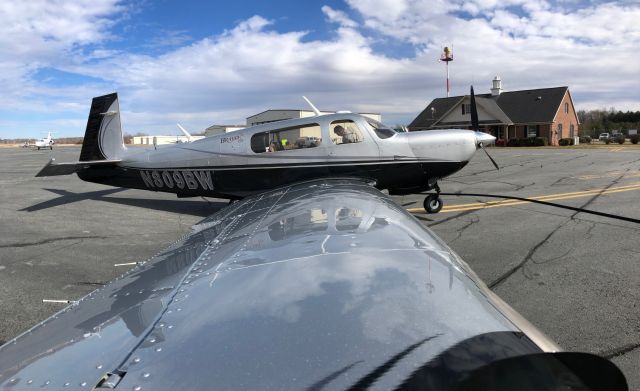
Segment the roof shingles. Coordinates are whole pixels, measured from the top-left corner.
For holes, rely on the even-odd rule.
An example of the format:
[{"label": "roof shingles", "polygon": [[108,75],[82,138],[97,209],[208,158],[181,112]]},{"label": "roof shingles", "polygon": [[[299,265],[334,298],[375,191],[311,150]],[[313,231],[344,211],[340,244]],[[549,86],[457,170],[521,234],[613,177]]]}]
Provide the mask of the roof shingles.
[{"label": "roof shingles", "polygon": [[[503,92],[498,97],[493,97],[489,94],[480,94],[475,96],[495,99],[497,105],[513,124],[539,123],[552,123],[568,88],[567,86],[559,87]],[[411,123],[408,127],[412,130],[418,130],[427,129],[434,125],[440,118],[461,102],[464,96],[454,96],[456,97],[438,98],[434,99]]]}]

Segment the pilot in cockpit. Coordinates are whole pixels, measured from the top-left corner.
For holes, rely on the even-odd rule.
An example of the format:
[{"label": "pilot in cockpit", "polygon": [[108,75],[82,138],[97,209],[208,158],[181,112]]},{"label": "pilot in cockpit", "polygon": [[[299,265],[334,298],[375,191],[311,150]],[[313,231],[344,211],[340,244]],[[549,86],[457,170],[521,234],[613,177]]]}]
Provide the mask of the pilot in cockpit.
[{"label": "pilot in cockpit", "polygon": [[341,125],[337,125],[334,129],[334,133],[342,138],[341,144],[348,143],[354,143],[358,142],[356,134],[350,129],[346,129],[342,126]]}]

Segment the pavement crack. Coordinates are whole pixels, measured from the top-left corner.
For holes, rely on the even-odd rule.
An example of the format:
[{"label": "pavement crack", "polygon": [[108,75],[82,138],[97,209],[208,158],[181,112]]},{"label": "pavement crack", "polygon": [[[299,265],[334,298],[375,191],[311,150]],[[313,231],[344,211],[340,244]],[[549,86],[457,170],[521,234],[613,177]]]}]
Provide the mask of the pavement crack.
[{"label": "pavement crack", "polygon": [[478,183],[496,183],[508,185],[513,187],[515,188],[509,191],[519,191],[527,187],[535,185],[535,182],[534,182],[527,184],[522,185],[505,181],[489,180],[491,181],[485,181],[473,183],[472,185],[474,185]]},{"label": "pavement crack", "polygon": [[45,244],[54,243],[60,241],[64,241],[82,239],[105,239],[105,236],[99,236],[70,236],[55,238],[44,239],[39,241],[18,243],[0,244],[0,248],[20,248],[24,247],[37,246]]},{"label": "pavement crack", "polygon": [[595,228],[596,227],[596,223],[591,221],[580,220],[578,220],[586,223],[590,226],[585,234],[585,236],[587,239],[591,239],[593,237],[592,232]]},{"label": "pavement crack", "polygon": [[460,213],[446,218],[429,225],[430,228],[443,223],[453,220],[471,213],[475,212],[475,210],[468,210]]},{"label": "pavement crack", "polygon": [[[557,226],[541,241],[534,246],[527,254],[522,261],[510,269],[488,285],[492,289],[500,285],[516,272],[521,269],[530,261],[537,250],[543,245],[562,227],[568,222],[574,220],[575,216],[581,212],[576,210],[570,217]],[[604,193],[607,190],[614,185],[625,175],[628,170],[627,170],[599,192],[592,197],[580,207],[582,209],[588,206]]]},{"label": "pavement crack", "polygon": [[468,228],[475,224],[479,222],[479,218],[476,216],[471,216],[473,217],[469,220],[468,220],[466,224],[456,230],[456,235],[458,235],[447,243],[450,244],[454,242],[459,239]]},{"label": "pavement crack", "polygon": [[564,224],[564,222],[559,225],[553,230],[542,240],[532,247],[522,261],[510,269],[488,285],[490,289],[493,289],[508,279],[512,275],[525,266],[526,263],[532,258],[536,251],[550,239]]},{"label": "pavement crack", "polygon": [[[619,180],[623,178],[629,170],[630,169],[626,169],[622,174],[615,179],[608,185],[584,203],[580,208],[583,209],[587,207],[597,199],[606,191],[610,189],[614,185],[618,184]],[[570,219],[573,220],[578,213],[580,213],[578,210],[571,215]]]},{"label": "pavement crack", "polygon": [[562,178],[558,178],[557,180],[550,184],[550,188],[551,187],[555,186],[568,179],[572,179],[569,177],[560,177]]},{"label": "pavement crack", "polygon": [[568,250],[561,254],[557,256],[552,257],[552,258],[537,260],[533,260],[534,265],[535,264],[543,264],[555,261],[563,258],[570,254],[573,250],[573,248],[569,248]]},{"label": "pavement crack", "polygon": [[609,350],[599,353],[600,356],[610,359],[624,355],[636,349],[640,348],[640,343],[635,343],[633,344],[627,344],[620,347]]}]

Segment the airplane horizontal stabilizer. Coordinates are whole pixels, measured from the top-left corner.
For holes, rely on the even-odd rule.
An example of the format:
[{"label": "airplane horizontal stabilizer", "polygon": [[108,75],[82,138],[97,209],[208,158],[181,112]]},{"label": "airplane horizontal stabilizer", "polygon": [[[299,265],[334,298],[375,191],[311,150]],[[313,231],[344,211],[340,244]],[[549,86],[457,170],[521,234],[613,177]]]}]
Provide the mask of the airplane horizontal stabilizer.
[{"label": "airplane horizontal stabilizer", "polygon": [[109,165],[121,162],[121,159],[103,160],[91,161],[73,162],[59,163],[55,163],[55,159],[51,159],[36,175],[36,177],[40,177],[64,175],[68,175],[72,174],[85,167],[91,166],[102,165]]}]

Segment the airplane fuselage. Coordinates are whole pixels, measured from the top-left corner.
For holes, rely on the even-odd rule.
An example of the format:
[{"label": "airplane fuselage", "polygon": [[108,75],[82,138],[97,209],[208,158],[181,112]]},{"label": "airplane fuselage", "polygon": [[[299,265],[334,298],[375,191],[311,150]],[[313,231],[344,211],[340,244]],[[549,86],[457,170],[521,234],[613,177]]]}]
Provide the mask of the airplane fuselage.
[{"label": "airplane fuselage", "polygon": [[[123,151],[121,161],[114,165],[88,166],[76,172],[82,180],[116,186],[174,193],[180,196],[210,196],[232,198],[240,198],[290,183],[325,177],[355,177],[370,180],[380,189],[388,189],[392,193],[409,193],[430,189],[437,179],[448,176],[464,167],[476,151],[477,141],[474,132],[465,130],[453,130],[406,133],[398,133],[388,129],[380,130],[375,122],[357,114],[342,113],[300,119],[280,121],[256,126],[187,143],[143,149],[129,148]],[[347,128],[347,134],[342,133],[337,127]]]}]

